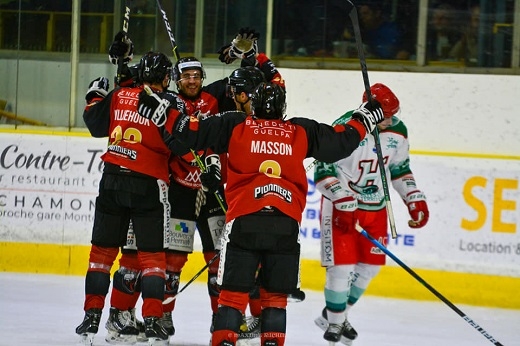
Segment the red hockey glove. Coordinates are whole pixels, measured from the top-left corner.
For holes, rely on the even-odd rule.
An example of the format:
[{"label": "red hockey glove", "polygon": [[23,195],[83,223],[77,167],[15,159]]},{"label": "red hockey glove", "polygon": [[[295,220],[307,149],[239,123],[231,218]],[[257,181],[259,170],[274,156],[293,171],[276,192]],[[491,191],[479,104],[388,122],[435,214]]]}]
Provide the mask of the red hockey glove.
[{"label": "red hockey glove", "polygon": [[412,219],[408,221],[409,227],[414,228],[421,228],[427,224],[429,217],[429,212],[427,204],[425,195],[420,191],[416,191],[411,193],[406,196],[405,202],[408,208],[409,213]]},{"label": "red hockey glove", "polygon": [[339,199],[333,202],[332,222],[336,227],[340,229],[344,232],[353,231],[355,230],[355,226],[358,220],[357,213],[357,200],[351,196],[347,196]]}]

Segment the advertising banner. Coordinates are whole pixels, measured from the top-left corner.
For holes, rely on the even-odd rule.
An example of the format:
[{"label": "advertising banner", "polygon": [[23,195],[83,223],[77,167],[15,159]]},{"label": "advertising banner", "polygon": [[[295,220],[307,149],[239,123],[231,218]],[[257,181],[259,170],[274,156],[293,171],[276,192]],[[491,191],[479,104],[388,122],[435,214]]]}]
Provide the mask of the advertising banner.
[{"label": "advertising banner", "polygon": [[[430,213],[429,223],[422,229],[410,229],[407,224],[409,218],[407,208],[390,184],[390,194],[398,236],[393,240],[389,235],[388,246],[391,251],[410,266],[455,271],[516,276],[520,278],[520,185],[520,161],[512,160],[411,154],[411,165],[419,187],[426,194]],[[45,135],[10,134],[2,133],[0,137],[0,241],[60,244],[89,244],[95,204],[102,167],[100,157],[106,148],[106,139]],[[302,258],[319,259],[319,205],[321,197],[313,182],[313,171],[312,166],[307,173],[309,185],[307,203],[301,226]],[[308,168],[313,161],[309,159],[303,164]]]}]

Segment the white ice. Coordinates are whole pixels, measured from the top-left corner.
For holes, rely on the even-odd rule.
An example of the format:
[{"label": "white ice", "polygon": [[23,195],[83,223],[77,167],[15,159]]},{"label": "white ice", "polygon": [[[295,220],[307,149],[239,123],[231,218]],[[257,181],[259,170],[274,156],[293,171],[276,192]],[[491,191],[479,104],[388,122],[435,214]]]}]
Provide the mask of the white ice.
[{"label": "white ice", "polygon": [[[78,345],[78,338],[74,331],[83,318],[84,277],[71,276],[7,273],[0,273],[0,345],[26,346],[31,345]],[[390,299],[365,295],[350,312],[349,319],[360,335],[353,346],[484,346],[493,344],[447,305],[439,300],[430,302]],[[194,282],[179,296],[174,314],[176,333],[170,340],[170,345],[208,345],[210,336],[209,330],[211,313],[205,283]],[[329,345],[322,337],[323,333],[312,321],[321,313],[324,302],[322,292],[308,291],[306,301],[299,303],[290,303],[288,307],[286,345]],[[503,345],[520,345],[520,310],[487,308],[455,304],[459,309]],[[94,345],[108,345],[104,340],[105,333],[104,324],[108,315],[107,307],[103,312],[102,323],[94,341]]]}]

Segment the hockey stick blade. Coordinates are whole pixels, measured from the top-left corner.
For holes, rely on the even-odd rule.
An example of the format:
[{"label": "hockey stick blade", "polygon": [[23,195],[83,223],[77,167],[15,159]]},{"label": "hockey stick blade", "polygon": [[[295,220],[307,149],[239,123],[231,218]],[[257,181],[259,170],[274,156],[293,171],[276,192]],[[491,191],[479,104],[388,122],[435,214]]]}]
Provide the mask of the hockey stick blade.
[{"label": "hockey stick blade", "polygon": [[166,298],[162,303],[164,305],[168,304],[172,302],[177,299],[180,294],[192,283],[206,270],[209,266],[219,258],[219,253],[217,252],[207,263],[204,267],[203,267],[185,284],[178,292],[178,293],[171,297]]},{"label": "hockey stick blade", "polygon": [[439,292],[434,288],[430,285],[423,279],[414,271],[398,258],[383,245],[362,228],[358,223],[356,226],[356,230],[360,233],[392,259],[398,264],[420,283],[454,311],[488,340],[495,345],[500,346],[504,345],[498,341],[490,334],[479,325],[472,319]]}]

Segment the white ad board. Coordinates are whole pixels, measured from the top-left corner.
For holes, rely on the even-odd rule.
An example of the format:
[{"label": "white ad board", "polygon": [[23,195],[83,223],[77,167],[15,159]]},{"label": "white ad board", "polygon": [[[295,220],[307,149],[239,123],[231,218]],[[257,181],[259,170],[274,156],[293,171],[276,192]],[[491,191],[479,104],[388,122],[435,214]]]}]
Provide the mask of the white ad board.
[{"label": "white ad board", "polygon": [[[406,207],[390,186],[392,203],[398,235],[396,239],[389,238],[389,249],[408,265],[422,268],[488,274],[506,275],[520,277],[520,185],[520,160],[472,158],[449,156],[419,155],[412,153],[411,163],[418,185],[426,194],[430,211],[429,223],[422,229],[411,229],[406,225],[409,218]],[[2,133],[0,137],[0,241],[13,242],[64,244],[89,244],[95,204],[102,167],[100,157],[106,146],[106,140],[87,137],[18,134]],[[312,169],[308,172],[309,190],[301,228],[302,258],[319,259],[319,201],[321,197],[314,187]],[[305,160],[306,167],[313,161]]]}]

